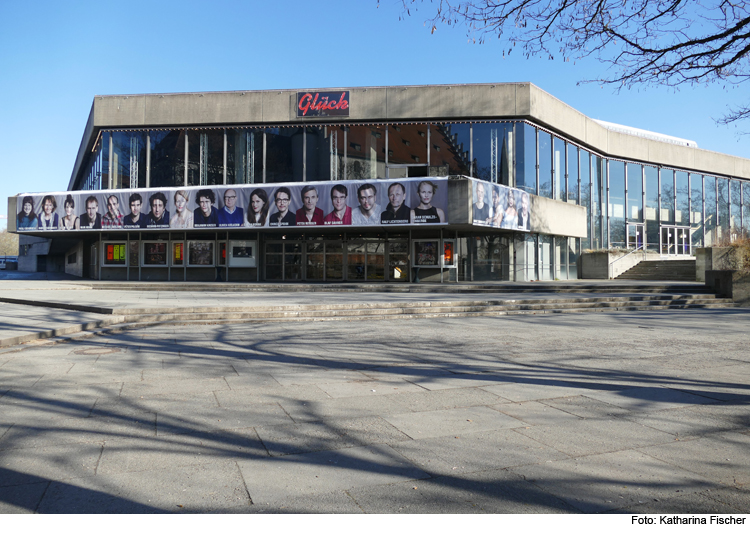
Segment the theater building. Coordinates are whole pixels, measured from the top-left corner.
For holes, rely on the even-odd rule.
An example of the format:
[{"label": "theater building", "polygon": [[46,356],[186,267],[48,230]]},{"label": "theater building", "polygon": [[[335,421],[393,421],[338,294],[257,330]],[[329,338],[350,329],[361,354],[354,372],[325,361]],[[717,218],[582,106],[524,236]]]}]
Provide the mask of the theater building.
[{"label": "theater building", "polygon": [[529,83],[497,84],[318,89],[107,96],[95,96],[68,186],[52,193],[24,192],[9,199],[9,230],[21,234],[19,269],[61,271],[92,279],[158,281],[514,281],[572,279],[579,277],[578,261],[584,250],[641,248],[665,258],[689,258],[697,249],[746,233],[750,222],[750,160],[699,149],[694,142],[591,119]]}]

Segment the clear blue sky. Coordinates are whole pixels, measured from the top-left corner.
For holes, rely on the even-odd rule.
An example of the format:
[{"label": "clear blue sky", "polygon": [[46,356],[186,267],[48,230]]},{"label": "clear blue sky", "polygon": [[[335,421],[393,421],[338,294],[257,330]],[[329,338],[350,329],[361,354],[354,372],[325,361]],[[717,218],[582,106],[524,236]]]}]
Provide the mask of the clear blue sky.
[{"label": "clear blue sky", "polygon": [[603,66],[595,62],[564,63],[560,60],[526,59],[519,53],[503,58],[497,40],[481,45],[469,44],[463,28],[440,27],[433,35],[424,24],[425,11],[399,21],[401,10],[398,0],[377,0],[265,1],[216,0],[212,3],[184,0],[109,2],[14,2],[0,0],[0,216],[7,214],[7,197],[22,191],[60,191],[67,186],[94,95],[143,93],[428,84],[449,84],[530,81],[590,117],[694,140],[703,148],[750,158],[750,135],[738,141],[738,127],[718,127],[713,120],[724,113],[728,104],[743,102],[748,92],[716,86],[679,90],[649,88],[617,93],[615,88],[592,85],[577,86],[575,82],[602,74]]}]

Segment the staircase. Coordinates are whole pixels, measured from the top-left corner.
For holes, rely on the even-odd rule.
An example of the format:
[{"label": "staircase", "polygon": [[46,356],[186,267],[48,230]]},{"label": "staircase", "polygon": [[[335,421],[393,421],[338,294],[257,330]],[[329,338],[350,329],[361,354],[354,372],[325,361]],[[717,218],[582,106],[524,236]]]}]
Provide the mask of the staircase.
[{"label": "staircase", "polygon": [[659,281],[696,281],[696,263],[694,259],[681,259],[677,260],[665,259],[658,260],[644,260],[615,278],[617,279]]}]

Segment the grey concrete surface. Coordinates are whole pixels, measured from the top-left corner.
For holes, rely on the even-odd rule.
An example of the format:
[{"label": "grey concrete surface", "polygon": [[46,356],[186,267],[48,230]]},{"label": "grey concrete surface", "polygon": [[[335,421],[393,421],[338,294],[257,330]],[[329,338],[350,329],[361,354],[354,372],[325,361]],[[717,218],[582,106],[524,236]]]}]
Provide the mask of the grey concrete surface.
[{"label": "grey concrete surface", "polygon": [[41,342],[0,350],[0,512],[5,513],[604,513],[750,513],[750,340],[746,310],[698,310],[663,313],[597,313],[493,318],[159,326],[71,337],[67,342]]}]

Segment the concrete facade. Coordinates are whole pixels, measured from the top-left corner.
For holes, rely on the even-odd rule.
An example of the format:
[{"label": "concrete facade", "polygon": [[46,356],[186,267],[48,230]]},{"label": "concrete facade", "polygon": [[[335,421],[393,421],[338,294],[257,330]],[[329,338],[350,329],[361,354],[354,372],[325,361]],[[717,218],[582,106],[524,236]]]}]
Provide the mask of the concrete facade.
[{"label": "concrete facade", "polygon": [[[500,83],[488,84],[314,89],[321,92],[350,91],[350,114],[346,121],[383,122],[476,119],[521,119],[531,121],[591,150],[609,157],[631,160],[737,178],[750,179],[750,160],[701,149],[682,146],[622,133],[608,129],[531,83]],[[299,124],[320,122],[319,118],[297,119],[295,111],[296,90],[279,90],[105,96],[95,96],[69,187],[71,189],[88,152],[93,146],[102,128],[171,127],[204,125]]]}]

